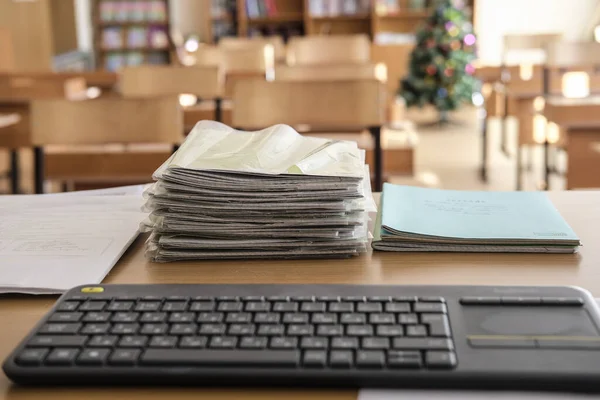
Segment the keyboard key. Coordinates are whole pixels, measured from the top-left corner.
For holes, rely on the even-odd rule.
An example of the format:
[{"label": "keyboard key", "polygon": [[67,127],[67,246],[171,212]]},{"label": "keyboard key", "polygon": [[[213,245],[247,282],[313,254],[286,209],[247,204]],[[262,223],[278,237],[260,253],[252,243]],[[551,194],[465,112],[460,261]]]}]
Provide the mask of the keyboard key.
[{"label": "keyboard key", "polygon": [[300,354],[300,350],[265,350],[261,351],[259,357],[256,350],[219,350],[215,349],[207,350],[171,349],[167,350],[157,349],[149,349],[142,356],[141,363],[147,365],[186,365],[205,366],[228,367],[276,367],[281,368],[286,367],[295,368],[299,364]]},{"label": "keyboard key", "polygon": [[543,297],[541,300],[543,304],[549,305],[568,306],[582,306],[584,303],[584,299],[577,297]]},{"label": "keyboard key", "polygon": [[87,345],[89,347],[111,347],[115,346],[119,339],[119,337],[118,336],[114,336],[110,335],[112,336],[93,336]]},{"label": "keyboard key", "polygon": [[170,327],[170,331],[169,334],[172,335],[191,335],[195,334],[198,328],[196,324],[174,324]]},{"label": "keyboard key", "polygon": [[340,300],[339,296],[321,296],[317,297],[318,302],[319,301],[326,302],[336,302]]},{"label": "keyboard key", "polygon": [[30,366],[34,366],[41,365],[49,351],[49,349],[45,348],[39,348],[35,349],[26,349],[21,352],[16,359],[16,363],[20,365]]},{"label": "keyboard key", "polygon": [[411,311],[411,307],[410,303],[404,302],[394,302],[390,303],[386,303],[385,306],[385,312],[392,313],[410,313]]},{"label": "keyboard key", "polygon": [[79,307],[79,311],[103,311],[107,304],[107,301],[88,301],[84,303]]},{"label": "keyboard key", "polygon": [[362,339],[362,348],[365,349],[369,350],[376,349],[388,349],[390,345],[390,342],[388,338],[376,337],[367,337]]},{"label": "keyboard key", "polygon": [[[366,314],[360,313],[342,313],[340,316],[340,322],[343,324],[363,324],[367,323],[367,319]],[[361,303],[364,304],[368,304],[366,303]]]},{"label": "keyboard key", "polygon": [[443,297],[435,296],[422,296],[424,297],[419,297],[418,300],[420,302],[428,302],[445,303],[445,299]]},{"label": "keyboard key", "polygon": [[254,324],[232,324],[231,326],[230,324],[228,331],[228,335],[239,336],[247,336],[254,335],[256,328]]},{"label": "keyboard key", "polygon": [[44,334],[59,334],[70,335],[77,334],[80,329],[82,325],[81,323],[47,323],[39,329],[39,333]]},{"label": "keyboard key", "polygon": [[283,323],[288,324],[304,324],[309,323],[309,314],[305,313],[287,313],[283,314]]},{"label": "keyboard key", "polygon": [[501,302],[501,297],[497,296],[493,297],[473,296],[466,296],[461,298],[460,299],[460,304],[465,305],[501,305],[502,301]]},{"label": "keyboard key", "polygon": [[417,301],[417,297],[415,296],[394,296],[393,299],[393,301],[402,302],[408,302],[412,303]]},{"label": "keyboard key", "polygon": [[341,336],[344,334],[342,325],[317,325],[317,330],[316,335],[319,336]]},{"label": "keyboard key", "polygon": [[208,342],[208,338],[205,336],[184,336],[180,338],[179,347],[184,348],[202,348],[206,347]]},{"label": "keyboard key", "polygon": [[363,296],[345,296],[340,299],[344,302],[363,302],[365,301],[365,297]]},{"label": "keyboard key", "polygon": [[296,302],[276,302],[273,307],[273,311],[278,312],[296,312],[298,309],[298,303]]},{"label": "keyboard key", "polygon": [[264,302],[266,303],[264,299],[264,296],[246,296],[242,297],[242,300],[248,302]]},{"label": "keyboard key", "polygon": [[332,338],[331,347],[331,348],[338,349],[357,349],[359,346],[359,342],[358,338],[354,337],[334,337],[336,338]]},{"label": "keyboard key", "polygon": [[330,352],[329,358],[329,365],[333,368],[351,368],[353,365],[353,352],[345,350],[338,350]]},{"label": "keyboard key", "polygon": [[185,302],[189,299],[187,297],[183,296],[175,295],[171,295],[173,296],[167,296],[166,299],[168,301],[181,301]]},{"label": "keyboard key", "polygon": [[114,314],[112,318],[112,322],[121,323],[132,323],[137,321],[140,315],[139,313],[135,312],[118,312]]},{"label": "keyboard key", "polygon": [[241,311],[243,308],[243,303],[241,302],[229,301],[222,301],[218,303],[217,310],[219,311],[234,312]]},{"label": "keyboard key", "polygon": [[270,311],[270,303],[268,302],[248,302],[245,307],[245,311],[250,312],[266,312]]},{"label": "keyboard key", "polygon": [[291,348],[296,348],[298,344],[298,339],[294,337],[295,338],[289,337],[272,337],[270,340],[270,348],[274,349]]},{"label": "keyboard key", "polygon": [[308,350],[304,352],[303,361],[303,365],[307,367],[316,368],[322,368],[326,366],[327,362],[327,352],[319,350]]},{"label": "keyboard key", "polygon": [[238,296],[220,296],[215,300],[218,300],[220,302],[236,302],[239,300]]},{"label": "keyboard key", "polygon": [[443,303],[428,303],[418,302],[414,304],[414,309],[413,307],[414,312],[419,313],[446,313],[446,305]]},{"label": "keyboard key", "polygon": [[59,349],[55,349],[50,352],[45,361],[46,364],[51,365],[72,365],[80,351],[79,349],[75,348],[61,348]]},{"label": "keyboard key", "polygon": [[228,313],[227,314],[226,319],[225,319],[227,323],[248,323],[252,322],[252,314],[247,312],[236,312],[230,313],[232,312]]},{"label": "keyboard key", "polygon": [[196,296],[192,298],[194,299],[192,300],[196,301],[205,302],[209,302],[214,301],[214,298],[210,296]]},{"label": "keyboard key", "polygon": [[390,368],[421,368],[422,364],[422,359],[420,351],[389,351],[387,363]]},{"label": "keyboard key", "polygon": [[134,347],[134,348],[147,346],[146,345],[149,339],[145,336],[123,336],[119,342],[117,347]]},{"label": "keyboard key", "polygon": [[427,351],[425,355],[425,362],[427,367],[432,368],[452,368],[456,366],[457,362],[455,354],[453,352],[443,351]]},{"label": "keyboard key", "polygon": [[313,325],[308,325],[290,324],[287,328],[287,335],[292,336],[310,336],[314,333],[314,329]]},{"label": "keyboard key", "polygon": [[302,302],[300,310],[303,312],[322,312],[326,311],[326,303],[322,302]]},{"label": "keyboard key", "polygon": [[44,335],[42,336],[35,336],[27,343],[27,347],[81,347],[85,344],[88,339],[88,336],[48,336]]},{"label": "keyboard key", "polygon": [[385,355],[383,351],[369,350],[362,351],[358,351],[356,355],[356,366],[359,368],[370,368],[379,369],[384,367],[385,361]]},{"label": "keyboard key", "polygon": [[417,337],[423,337],[427,336],[427,330],[425,326],[423,325],[411,325],[406,327],[406,336]]},{"label": "keyboard key", "polygon": [[269,301],[274,302],[282,302],[289,301],[289,297],[287,296],[269,296],[268,299]]},{"label": "keyboard key", "polygon": [[391,301],[391,296],[370,296],[366,298],[367,302],[386,302]]},{"label": "keyboard key", "polygon": [[421,322],[429,326],[429,336],[436,337],[450,337],[451,335],[449,321],[447,315],[443,314],[423,314],[421,317]]},{"label": "keyboard key", "polygon": [[213,311],[215,307],[216,303],[215,303],[211,301],[201,301],[199,302],[192,302],[190,306],[189,310],[193,312],[200,312]]},{"label": "keyboard key", "polygon": [[147,323],[158,323],[166,321],[167,317],[167,313],[163,312],[144,312],[140,318],[140,322]]},{"label": "keyboard key", "polygon": [[266,337],[254,337],[251,336],[247,337],[242,337],[240,341],[239,347],[241,348],[245,348],[260,349],[267,347],[268,342],[268,338]]},{"label": "keyboard key", "polygon": [[217,336],[211,338],[209,345],[210,348],[226,348],[231,349],[236,347],[238,339],[237,337],[225,336]]},{"label": "keyboard key", "polygon": [[354,304],[349,302],[340,302],[338,303],[330,303],[328,309],[328,311],[333,312],[353,312],[354,310]]},{"label": "keyboard key", "polygon": [[378,302],[368,302],[364,303],[358,303],[356,309],[357,312],[372,313],[378,313],[382,312],[383,308],[382,304]]},{"label": "keyboard key", "polygon": [[417,324],[419,323],[419,319],[417,314],[411,313],[407,314],[403,313],[402,314],[398,314],[398,323],[407,325],[410,324]]},{"label": "keyboard key", "polygon": [[394,314],[386,313],[380,313],[378,314],[369,314],[369,323],[374,324],[392,324],[396,323],[395,317]]},{"label": "keyboard key", "polygon": [[133,307],[135,303],[132,301],[114,301],[108,306],[107,310],[110,311],[130,311]]},{"label": "keyboard key", "polygon": [[315,300],[314,296],[294,296],[290,298],[291,301],[295,301],[300,302],[304,301],[306,302],[310,302]]},{"label": "keyboard key", "polygon": [[174,336],[153,336],[149,344],[149,347],[154,348],[166,348],[175,347],[177,343],[178,338]]},{"label": "keyboard key", "polygon": [[187,307],[187,302],[183,301],[168,301],[163,304],[161,311],[174,312],[181,312],[186,311]]},{"label": "keyboard key", "polygon": [[452,341],[448,339],[434,338],[394,338],[393,341],[392,346],[394,349],[417,350],[452,350],[454,347]]},{"label": "keyboard key", "polygon": [[338,322],[337,315],[338,314],[330,313],[315,313],[311,315],[311,322],[314,324],[335,324]]},{"label": "keyboard key", "polygon": [[259,323],[276,324],[280,322],[280,314],[278,313],[256,313],[254,316],[254,321],[255,323]]},{"label": "keyboard key", "polygon": [[202,335],[224,335],[226,331],[226,325],[224,324],[203,324],[200,326],[199,333]]},{"label": "keyboard key", "polygon": [[87,312],[81,321],[86,322],[93,323],[108,322],[110,319],[112,314],[108,312]]},{"label": "keyboard key", "polygon": [[112,327],[111,332],[112,334],[123,335],[133,335],[137,333],[139,329],[139,324],[135,323],[117,323]]},{"label": "keyboard key", "polygon": [[159,311],[161,306],[161,302],[157,301],[141,301],[143,302],[138,302],[138,303],[135,307],[135,311],[142,312],[150,312]]},{"label": "keyboard key", "polygon": [[57,307],[58,312],[59,311],[73,311],[77,310],[81,302],[77,301],[66,301],[62,303]]},{"label": "keyboard key", "polygon": [[109,349],[84,349],[79,356],[75,362],[79,365],[89,365],[98,366],[103,365],[106,361],[111,350]]},{"label": "keyboard key", "polygon": [[[140,349],[116,349],[110,356],[108,362],[113,365],[133,365],[137,364],[138,359],[140,355],[141,351]],[[149,349],[145,352],[150,351]]]},{"label": "keyboard key", "polygon": [[169,319],[168,319],[170,323],[189,323],[194,322],[195,318],[196,317],[194,313],[190,312],[174,312],[169,315]]},{"label": "keyboard key", "polygon": [[403,336],[404,332],[404,329],[402,325],[378,325],[376,328],[376,335],[379,336]]},{"label": "keyboard key", "polygon": [[328,344],[328,338],[324,337],[303,337],[300,343],[300,347],[304,349],[317,349],[322,348],[326,349]]},{"label": "keyboard key", "polygon": [[146,323],[148,324],[143,324],[140,331],[140,334],[145,335],[165,335],[167,332],[169,327],[167,324],[155,323]]},{"label": "keyboard key", "polygon": [[201,323],[215,323],[222,322],[224,318],[224,313],[220,312],[201,312],[200,314],[199,312],[196,322]]},{"label": "keyboard key", "polygon": [[257,334],[260,336],[274,336],[283,335],[285,331],[285,325],[263,324],[259,325],[259,326]]},{"label": "keyboard key", "polygon": [[55,322],[78,322],[82,318],[83,314],[82,312],[59,312],[52,314],[48,321]]},{"label": "keyboard key", "polygon": [[346,334],[349,336],[371,336],[374,334],[373,327],[374,326],[368,325],[348,325],[346,329]]}]

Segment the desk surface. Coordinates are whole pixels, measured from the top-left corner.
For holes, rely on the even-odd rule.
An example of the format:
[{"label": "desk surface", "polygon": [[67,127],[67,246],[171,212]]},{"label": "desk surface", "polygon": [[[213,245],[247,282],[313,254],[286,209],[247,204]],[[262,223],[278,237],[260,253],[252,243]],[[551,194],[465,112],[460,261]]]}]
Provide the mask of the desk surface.
[{"label": "desk surface", "polygon": [[[481,284],[579,285],[591,291],[596,297],[600,296],[600,191],[586,192],[549,192],[550,198],[581,239],[584,245],[578,254],[461,254],[427,253],[417,254],[376,252],[348,260],[306,261],[233,261],[187,262],[164,264],[150,264],[143,257],[143,237],[136,241],[106,279],[105,283],[343,283],[368,284]],[[209,399],[315,399],[356,399],[356,391],[323,391],[223,390],[179,389],[175,388],[147,389],[108,388],[104,389],[34,389],[13,387],[4,375],[0,373],[0,400],[13,399],[82,399],[91,400],[109,397],[116,399]],[[11,350],[53,304],[55,297],[11,297],[0,297],[0,358],[2,362]]]}]

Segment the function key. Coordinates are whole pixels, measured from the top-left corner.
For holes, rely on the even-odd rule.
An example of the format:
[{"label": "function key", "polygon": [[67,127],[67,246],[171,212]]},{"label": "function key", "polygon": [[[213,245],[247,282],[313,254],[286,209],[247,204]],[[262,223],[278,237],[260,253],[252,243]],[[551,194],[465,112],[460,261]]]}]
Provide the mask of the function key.
[{"label": "function key", "polygon": [[384,302],[391,301],[391,296],[369,296],[368,298],[367,296],[367,301],[380,302]]},{"label": "function key", "polygon": [[393,299],[394,301],[403,302],[415,302],[417,301],[417,297],[415,296],[394,296]]},{"label": "function key", "polygon": [[271,296],[267,298],[269,299],[267,300],[272,301],[279,301],[284,302],[289,301],[289,297],[287,296]]},{"label": "function key", "polygon": [[168,301],[187,301],[188,299],[188,297],[184,296],[167,296],[166,299]]},{"label": "function key", "polygon": [[227,301],[231,302],[238,301],[238,296],[220,296],[216,298],[218,299],[216,300],[221,301]]},{"label": "function key", "polygon": [[146,296],[141,297],[141,300],[146,301],[162,301],[163,297],[159,296],[148,295]]},{"label": "function key", "polygon": [[210,311],[214,310],[215,304],[214,302],[210,301],[195,301],[190,304],[190,311],[200,312],[203,311]]},{"label": "function key", "polygon": [[315,301],[315,297],[313,296],[294,296],[290,298],[293,301],[301,301],[310,302]]},{"label": "function key", "polygon": [[109,302],[114,299],[113,298],[112,296],[104,295],[93,295],[88,298],[88,300],[92,301],[94,300],[101,301],[105,301]]},{"label": "function key", "polygon": [[322,312],[326,311],[326,303],[322,302],[308,302],[304,301],[301,305],[301,311],[306,312]]},{"label": "function key", "polygon": [[327,302],[336,302],[340,301],[340,297],[338,296],[320,296],[316,298],[318,301]]},{"label": "function key", "polygon": [[108,302],[106,301],[99,301],[91,300],[86,302],[79,307],[79,311],[103,311],[106,306]]},{"label": "function key", "polygon": [[214,301],[214,298],[211,296],[196,296],[192,298],[195,301]]},{"label": "function key", "polygon": [[363,296],[344,296],[343,298],[342,296],[342,301],[353,302],[361,302],[365,301],[365,297]]},{"label": "function key", "polygon": [[128,295],[122,295],[120,296],[116,296],[114,299],[114,300],[119,301],[136,301],[138,300],[138,296]]},{"label": "function key", "polygon": [[276,302],[273,307],[273,311],[278,312],[294,312],[298,310],[298,303],[294,302]]},{"label": "function key", "polygon": [[187,302],[183,301],[168,301],[164,303],[162,307],[162,311],[174,312],[178,312],[185,311],[187,308]]},{"label": "function key", "polygon": [[419,297],[418,300],[420,302],[428,302],[441,303],[445,303],[445,299],[443,297],[437,296],[426,296],[422,297]]},{"label": "function key", "polygon": [[473,296],[467,296],[460,298],[460,304],[465,305],[500,305],[502,302],[500,297]]},{"label": "function key", "polygon": [[41,365],[44,359],[48,353],[50,349],[42,348],[37,349],[25,349],[17,356],[16,361],[17,364],[28,366],[34,366]]},{"label": "function key", "polygon": [[392,302],[390,303],[385,303],[385,312],[407,313],[411,312],[411,303],[407,302]]},{"label": "function key", "polygon": [[549,305],[572,306],[582,306],[584,303],[584,299],[577,297],[543,297],[541,300],[542,304]]},{"label": "function key", "polygon": [[108,307],[107,311],[129,311],[134,306],[134,302],[132,301],[113,301]]},{"label": "function key", "polygon": [[217,310],[220,311],[227,311],[232,312],[241,311],[243,307],[243,303],[242,302],[234,301],[220,301],[218,304]]},{"label": "function key", "polygon": [[265,300],[264,296],[246,296],[242,297],[243,302],[244,301],[261,302],[262,302]]},{"label": "function key", "polygon": [[70,297],[66,300],[69,301],[85,301],[89,299],[90,298],[89,296],[81,295],[76,295],[72,296],[68,296]]},{"label": "function key", "polygon": [[414,306],[414,312],[419,313],[446,313],[446,305],[442,303],[427,303],[417,302]]},{"label": "function key", "polygon": [[354,310],[354,304],[350,302],[341,302],[337,303],[330,303],[328,308],[330,312],[353,312]]},{"label": "function key", "polygon": [[73,311],[77,310],[81,302],[77,301],[65,301],[58,305],[57,310],[60,311]]},{"label": "function key", "polygon": [[256,301],[250,301],[252,302],[247,302],[245,307],[245,311],[254,312],[265,312],[270,311],[270,303],[268,302]]},{"label": "function key", "polygon": [[72,365],[80,351],[79,349],[75,348],[62,348],[60,349],[54,349],[48,356],[45,361],[46,364],[53,365]]},{"label": "function key", "polygon": [[157,301],[141,301],[136,305],[135,310],[135,311],[148,312],[156,311],[160,310],[161,302]]},{"label": "function key", "polygon": [[383,308],[381,303],[377,302],[367,302],[363,303],[358,303],[357,306],[357,311],[359,312],[374,313],[382,312]]}]

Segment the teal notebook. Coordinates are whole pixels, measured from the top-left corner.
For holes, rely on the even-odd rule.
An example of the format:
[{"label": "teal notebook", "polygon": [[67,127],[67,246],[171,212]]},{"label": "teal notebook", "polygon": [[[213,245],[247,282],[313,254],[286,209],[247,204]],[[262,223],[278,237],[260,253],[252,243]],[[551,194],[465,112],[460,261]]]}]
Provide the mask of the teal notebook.
[{"label": "teal notebook", "polygon": [[376,223],[373,247],[382,250],[415,251],[475,251],[508,252],[573,252],[580,244],[580,240],[543,192],[487,192],[443,190],[385,184],[382,195]]}]

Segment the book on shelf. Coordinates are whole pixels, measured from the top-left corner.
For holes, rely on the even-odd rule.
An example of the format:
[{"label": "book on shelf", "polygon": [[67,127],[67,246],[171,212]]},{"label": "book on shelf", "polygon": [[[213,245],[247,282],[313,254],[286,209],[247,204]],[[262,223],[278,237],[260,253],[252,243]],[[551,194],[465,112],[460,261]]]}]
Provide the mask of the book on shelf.
[{"label": "book on shelf", "polygon": [[215,18],[219,18],[229,16],[233,14],[235,10],[236,4],[235,6],[235,1],[227,0],[212,0],[211,7],[211,17]]},{"label": "book on shelf", "polygon": [[277,6],[275,0],[246,0],[247,16],[250,18],[257,18],[272,17],[278,15],[278,11]]},{"label": "book on shelf", "polygon": [[140,22],[144,22],[167,23],[167,5],[165,0],[141,0],[131,1],[101,0],[99,7],[99,13],[100,21],[105,23],[113,22],[117,23]]},{"label": "book on shelf", "polygon": [[309,0],[309,14],[314,17],[333,17],[347,15],[365,14],[369,12],[370,6],[370,0]]}]

